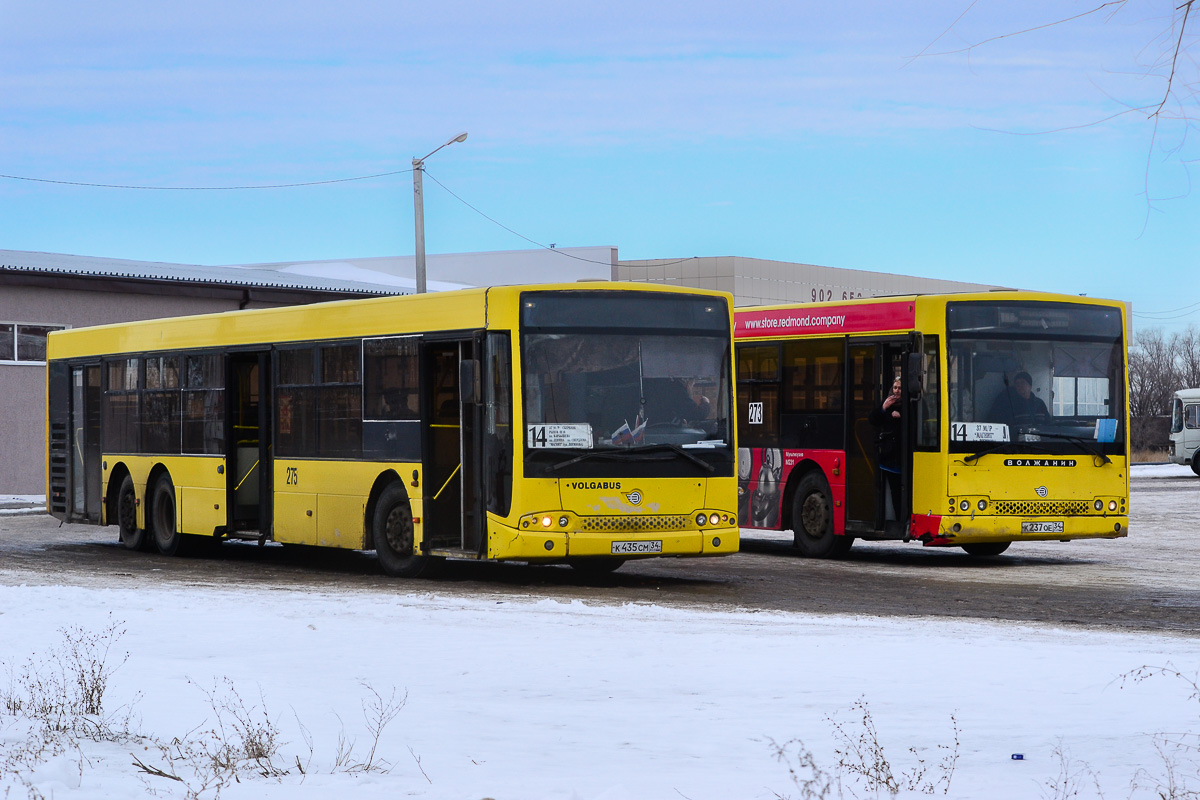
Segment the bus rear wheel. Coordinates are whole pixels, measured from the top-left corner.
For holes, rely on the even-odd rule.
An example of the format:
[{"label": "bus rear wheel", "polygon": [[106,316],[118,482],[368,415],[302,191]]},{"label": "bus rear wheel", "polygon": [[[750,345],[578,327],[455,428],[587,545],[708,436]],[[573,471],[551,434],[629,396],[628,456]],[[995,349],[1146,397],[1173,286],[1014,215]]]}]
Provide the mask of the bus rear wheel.
[{"label": "bus rear wheel", "polygon": [[989,542],[983,543],[964,544],[960,546],[967,553],[973,556],[996,556],[1001,554],[1009,548],[1011,542]]},{"label": "bus rear wheel", "polygon": [[1198,476],[1200,476],[1200,448],[1194,455],[1190,465],[1193,472]]},{"label": "bus rear wheel", "polygon": [[381,495],[375,509],[372,527],[372,535],[378,559],[384,571],[392,577],[417,577],[430,568],[431,557],[414,554],[414,524],[407,494],[400,483],[392,483]]},{"label": "bus rear wheel", "polygon": [[179,533],[174,488],[169,475],[164,473],[155,483],[151,501],[150,516],[154,542],[160,554],[170,556],[183,554],[184,546],[184,534]]},{"label": "bus rear wheel", "polygon": [[137,527],[137,503],[134,484],[130,475],[126,474],[122,481],[118,492],[116,513],[120,542],[126,549],[140,551],[149,549],[151,538],[147,531]]},{"label": "bus rear wheel", "polygon": [[812,558],[827,558],[843,554],[849,549],[853,539],[837,536],[834,532],[833,506],[829,487],[824,478],[817,472],[808,472],[802,479],[793,497],[792,518],[794,545],[801,555]]}]

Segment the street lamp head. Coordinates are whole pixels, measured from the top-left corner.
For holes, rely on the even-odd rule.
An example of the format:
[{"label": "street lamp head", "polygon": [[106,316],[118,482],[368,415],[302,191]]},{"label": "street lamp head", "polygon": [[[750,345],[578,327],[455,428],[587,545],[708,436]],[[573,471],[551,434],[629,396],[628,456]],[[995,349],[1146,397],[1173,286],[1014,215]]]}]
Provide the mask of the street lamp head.
[{"label": "street lamp head", "polygon": [[468,138],[468,132],[464,131],[457,136],[451,141],[455,142],[460,143],[464,141]]}]

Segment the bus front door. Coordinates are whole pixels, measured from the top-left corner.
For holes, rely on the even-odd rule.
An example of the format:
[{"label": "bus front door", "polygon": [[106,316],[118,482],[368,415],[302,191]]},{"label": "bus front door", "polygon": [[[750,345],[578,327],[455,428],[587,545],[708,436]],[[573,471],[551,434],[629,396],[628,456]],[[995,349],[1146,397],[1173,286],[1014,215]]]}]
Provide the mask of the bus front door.
[{"label": "bus front door", "polygon": [[901,378],[902,386],[907,386],[906,354],[910,349],[908,341],[881,341],[865,342],[858,340],[849,344],[847,377],[846,486],[846,526],[848,534],[870,539],[902,538],[907,532],[906,521],[910,513],[911,438],[909,429],[912,417],[910,400],[904,391],[899,406],[894,406],[902,415],[899,437],[887,445],[896,449],[895,463],[899,465],[899,478],[890,477],[880,464],[881,428],[871,422],[871,412],[882,404],[896,378]]},{"label": "bus front door", "polygon": [[479,350],[476,338],[441,340],[425,338],[422,362],[424,439],[423,521],[425,546],[433,550],[458,550],[468,554],[483,555],[482,489],[480,485],[481,439],[479,394],[481,390],[477,354]]}]

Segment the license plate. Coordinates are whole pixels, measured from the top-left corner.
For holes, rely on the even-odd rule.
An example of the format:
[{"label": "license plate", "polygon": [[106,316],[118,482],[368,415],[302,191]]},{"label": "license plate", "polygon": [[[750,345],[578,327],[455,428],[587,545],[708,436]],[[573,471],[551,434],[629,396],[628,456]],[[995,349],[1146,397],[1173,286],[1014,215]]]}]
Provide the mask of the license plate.
[{"label": "license plate", "polygon": [[1022,523],[1022,533],[1064,533],[1064,521],[1026,521]]},{"label": "license plate", "polygon": [[613,541],[611,547],[611,553],[616,554],[635,554],[658,553],[662,552],[662,540],[656,540],[654,541]]}]

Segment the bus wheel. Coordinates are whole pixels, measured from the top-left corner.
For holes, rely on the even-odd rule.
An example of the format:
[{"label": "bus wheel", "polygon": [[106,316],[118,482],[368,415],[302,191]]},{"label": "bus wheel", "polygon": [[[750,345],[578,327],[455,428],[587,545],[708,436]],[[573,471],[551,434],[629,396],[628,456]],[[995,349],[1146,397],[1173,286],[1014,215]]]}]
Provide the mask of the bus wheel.
[{"label": "bus wheel", "polygon": [[117,503],[117,518],[120,542],[128,550],[145,550],[149,548],[151,538],[146,531],[137,527],[137,504],[134,486],[131,476],[127,474],[123,479],[119,489]]},{"label": "bus wheel", "polygon": [[625,559],[619,558],[598,556],[571,560],[567,562],[572,569],[587,577],[598,577],[609,574],[617,570],[625,563]]},{"label": "bus wheel", "polygon": [[829,488],[824,478],[818,472],[810,472],[802,478],[793,498],[792,521],[795,548],[805,557],[826,558],[837,554],[840,538],[834,534],[833,509]]},{"label": "bus wheel", "polygon": [[1200,476],[1200,449],[1198,449],[1196,453],[1195,453],[1191,462],[1191,468],[1194,473],[1198,476]]},{"label": "bus wheel", "polygon": [[154,485],[150,512],[154,543],[161,554],[169,556],[181,554],[184,535],[178,532],[175,497],[173,484],[168,474],[162,474]]},{"label": "bus wheel", "polygon": [[962,549],[967,553],[974,556],[996,556],[1001,554],[1009,548],[1011,542],[989,542],[987,543],[980,543],[966,544],[962,545]]},{"label": "bus wheel", "polygon": [[430,566],[430,557],[414,554],[414,525],[407,495],[401,484],[393,482],[381,495],[375,509],[372,528],[373,540],[379,561],[386,574],[396,577],[417,577]]}]

